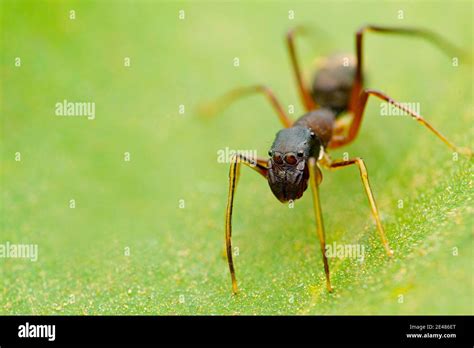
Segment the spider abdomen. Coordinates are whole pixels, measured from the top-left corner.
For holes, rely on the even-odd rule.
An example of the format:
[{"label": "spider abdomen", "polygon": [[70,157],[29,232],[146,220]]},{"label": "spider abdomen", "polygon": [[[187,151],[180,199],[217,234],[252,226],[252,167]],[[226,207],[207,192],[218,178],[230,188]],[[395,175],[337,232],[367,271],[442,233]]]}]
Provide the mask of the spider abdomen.
[{"label": "spider abdomen", "polygon": [[329,57],[324,60],[319,69],[314,76],[311,88],[311,94],[314,101],[321,107],[332,109],[338,115],[348,110],[352,87],[354,82],[356,68],[355,59],[352,55],[337,54]]}]

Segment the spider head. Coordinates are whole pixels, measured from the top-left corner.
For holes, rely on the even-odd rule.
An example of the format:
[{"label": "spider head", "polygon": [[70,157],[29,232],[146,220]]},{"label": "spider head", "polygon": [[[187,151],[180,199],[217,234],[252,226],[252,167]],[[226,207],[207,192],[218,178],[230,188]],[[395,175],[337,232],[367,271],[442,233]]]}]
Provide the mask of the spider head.
[{"label": "spider head", "polygon": [[271,189],[276,198],[282,202],[299,199],[303,194],[307,188],[307,184],[309,177],[309,172],[307,162],[310,157],[318,158],[321,150],[321,140],[309,128],[301,127],[293,127],[279,131],[269,153],[270,158],[268,162],[268,181]]}]

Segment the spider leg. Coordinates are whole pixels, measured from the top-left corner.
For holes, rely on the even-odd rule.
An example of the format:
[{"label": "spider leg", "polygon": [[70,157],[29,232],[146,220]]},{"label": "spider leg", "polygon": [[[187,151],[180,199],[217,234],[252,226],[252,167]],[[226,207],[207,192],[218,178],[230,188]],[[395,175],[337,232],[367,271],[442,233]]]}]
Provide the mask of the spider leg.
[{"label": "spider leg", "polygon": [[457,146],[449,140],[427,121],[427,120],[417,113],[404,105],[396,101],[382,92],[370,89],[364,89],[360,95],[358,103],[356,107],[353,120],[349,127],[347,136],[334,137],[329,144],[329,148],[336,148],[349,143],[357,136],[360,126],[367,101],[371,95],[391,104],[408,114],[433,133],[450,148],[459,153],[470,157],[473,153],[471,149],[467,148],[462,148]]},{"label": "spider leg", "polygon": [[364,85],[364,78],[362,70],[363,66],[363,41],[364,33],[368,32],[401,35],[421,38],[436,46],[447,54],[455,54],[465,60],[469,61],[470,59],[469,55],[436,33],[422,28],[398,27],[387,27],[368,25],[359,29],[356,33],[356,56],[357,58],[355,78],[351,93],[351,100],[349,104],[349,110],[354,111],[358,103],[359,97]]},{"label": "spider leg", "polygon": [[444,52],[448,54],[454,54],[466,61],[470,61],[470,56],[465,52],[455,46],[441,36],[429,30],[418,28],[392,27],[385,27],[369,25],[361,28],[356,32],[356,55],[357,59],[356,66],[356,70],[348,108],[353,115],[351,125],[341,124],[340,120],[336,120],[336,129],[345,129],[349,131],[347,135],[336,134],[329,145],[330,148],[337,148],[353,141],[356,137],[361,124],[364,109],[369,95],[373,95],[393,104],[408,113],[433,132],[444,142],[450,147],[456,151],[463,154],[471,155],[472,151],[468,149],[461,149],[457,147],[449,141],[438,131],[420,116],[397,103],[383,93],[375,90],[364,89],[363,58],[363,41],[364,33],[368,32],[401,35],[421,38],[441,49]]},{"label": "spider leg", "polygon": [[319,169],[316,164],[316,159],[312,156],[308,161],[310,177],[310,184],[312,193],[314,212],[316,220],[317,234],[320,242],[320,246],[322,255],[325,273],[327,290],[330,292],[333,290],[331,285],[330,278],[330,273],[329,266],[326,254],[326,247],[324,226],[322,212],[319,195],[319,190],[318,186],[321,181],[321,173]]},{"label": "spider leg", "polygon": [[240,154],[237,154],[232,156],[229,174],[229,186],[228,199],[225,217],[225,235],[226,249],[228,264],[231,276],[233,294],[237,294],[238,290],[237,282],[235,274],[234,264],[232,254],[232,246],[231,242],[232,232],[232,220],[233,206],[237,183],[238,181],[240,169],[240,163],[243,163],[258,172],[264,177],[266,177],[268,171],[266,163],[267,161],[263,159],[249,159]]},{"label": "spider leg", "polygon": [[375,199],[370,186],[368,174],[367,169],[364,162],[362,158],[357,157],[352,159],[346,160],[331,160],[327,154],[323,161],[321,161],[322,165],[329,169],[333,170],[352,165],[357,165],[359,169],[360,175],[370,206],[373,216],[376,222],[377,228],[380,238],[388,256],[392,256],[393,252],[390,247],[383,227],[381,221]]},{"label": "spider leg", "polygon": [[300,34],[304,33],[304,28],[302,27],[291,28],[287,33],[286,36],[287,47],[289,52],[293,70],[296,79],[297,85],[301,100],[307,112],[315,109],[318,107],[308,90],[304,81],[300,68],[295,48],[294,39],[295,41],[295,34]]},{"label": "spider leg", "polygon": [[254,94],[260,94],[266,97],[278,115],[280,121],[285,128],[291,127],[293,121],[288,117],[280,103],[271,89],[263,85],[253,85],[255,86],[242,87],[231,90],[213,102],[207,103],[200,106],[198,111],[201,115],[210,117],[220,112],[239,99]]}]

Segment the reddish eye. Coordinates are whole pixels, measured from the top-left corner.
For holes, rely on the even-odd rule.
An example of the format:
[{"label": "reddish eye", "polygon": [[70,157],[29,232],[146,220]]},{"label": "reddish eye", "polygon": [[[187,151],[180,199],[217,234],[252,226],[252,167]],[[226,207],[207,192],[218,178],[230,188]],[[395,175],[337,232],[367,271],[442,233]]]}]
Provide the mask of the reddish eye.
[{"label": "reddish eye", "polygon": [[294,154],[290,153],[285,156],[285,160],[287,164],[293,165],[297,163],[297,160]]},{"label": "reddish eye", "polygon": [[275,152],[273,156],[273,158],[274,162],[279,164],[283,163],[281,154],[277,152]]}]

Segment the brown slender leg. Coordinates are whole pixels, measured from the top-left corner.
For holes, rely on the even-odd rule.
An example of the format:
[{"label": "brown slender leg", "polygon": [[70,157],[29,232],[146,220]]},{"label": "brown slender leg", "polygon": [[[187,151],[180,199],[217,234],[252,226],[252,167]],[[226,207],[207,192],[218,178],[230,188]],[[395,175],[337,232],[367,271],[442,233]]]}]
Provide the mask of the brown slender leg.
[{"label": "brown slender leg", "polygon": [[390,247],[383,228],[378,211],[376,204],[375,199],[372,192],[369,181],[368,174],[364,161],[360,158],[355,158],[347,160],[338,160],[332,161],[326,154],[325,161],[322,161],[322,163],[326,168],[331,169],[337,169],[351,165],[356,164],[359,169],[362,182],[364,186],[365,191],[368,198],[372,213],[376,221],[377,229],[383,245],[388,255],[391,256],[394,254]]},{"label": "brown slender leg", "polygon": [[263,85],[257,85],[253,86],[237,88],[228,92],[213,102],[201,105],[199,109],[199,113],[206,116],[213,116],[226,108],[238,99],[251,95],[259,93],[266,97],[273,107],[277,114],[283,126],[287,128],[292,126],[293,122],[286,114],[283,108],[270,88]]},{"label": "brown slender leg", "polygon": [[299,92],[301,100],[307,112],[316,109],[317,106],[307,88],[302,75],[296,53],[294,42],[294,37],[296,33],[303,33],[303,27],[299,27],[291,29],[287,32],[286,39],[291,61]]},{"label": "brown slender leg", "polygon": [[363,69],[363,56],[362,52],[363,48],[363,33],[368,32],[382,33],[389,34],[402,35],[421,38],[438,47],[447,54],[451,55],[453,54],[465,60],[469,60],[469,55],[464,52],[436,33],[429,30],[419,28],[399,27],[384,27],[371,25],[367,25],[359,29],[356,33],[356,53],[357,61],[355,78],[351,94],[351,100],[349,106],[350,111],[354,111],[357,105],[359,98],[359,96],[363,88],[364,81],[362,69]]},{"label": "brown slender leg", "polygon": [[464,155],[471,156],[473,153],[471,149],[467,148],[461,148],[457,146],[450,141],[420,115],[402,104],[401,104],[385,94],[376,90],[367,89],[362,91],[359,100],[359,102],[356,107],[353,120],[349,128],[347,136],[332,139],[328,147],[335,148],[344,145],[352,141],[357,136],[361,123],[365,107],[369,96],[371,95],[376,97],[395,106],[408,114],[415,119],[421,124],[427,128],[433,133],[442,141],[452,149],[457,152]]},{"label": "brown slender leg", "polygon": [[321,180],[321,174],[319,169],[316,164],[316,159],[312,157],[308,162],[309,166],[310,178],[310,183],[312,191],[313,203],[314,210],[316,221],[318,238],[319,238],[324,267],[326,279],[326,284],[328,292],[332,292],[332,289],[330,279],[330,273],[329,266],[326,254],[325,233],[321,207],[319,195],[319,191],[318,187]]},{"label": "brown slender leg", "polygon": [[267,161],[263,159],[250,159],[238,154],[232,156],[229,174],[229,188],[225,222],[225,236],[227,257],[232,283],[232,293],[237,295],[238,289],[233,260],[231,239],[232,235],[232,221],[233,205],[236,187],[239,175],[240,167],[241,162],[253,169],[266,178],[268,170],[266,164]]}]

